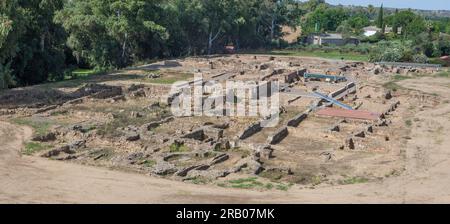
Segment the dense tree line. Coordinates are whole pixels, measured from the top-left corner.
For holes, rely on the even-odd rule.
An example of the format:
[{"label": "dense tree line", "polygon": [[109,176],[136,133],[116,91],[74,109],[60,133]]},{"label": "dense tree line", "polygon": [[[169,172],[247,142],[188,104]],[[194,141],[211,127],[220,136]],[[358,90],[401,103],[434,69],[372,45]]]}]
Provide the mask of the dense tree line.
[{"label": "dense tree line", "polygon": [[[401,56],[405,61],[420,54],[432,57],[450,53],[450,39],[441,33],[450,33],[449,19],[428,20],[408,10],[385,13],[383,8],[330,6],[323,0],[311,0],[304,2],[293,0],[98,0],[9,0],[0,2],[0,89],[10,86],[20,86],[61,79],[74,67],[87,67],[101,70],[125,67],[137,62],[149,59],[220,53],[226,45],[233,45],[238,49],[268,48],[285,46],[282,40],[282,26],[301,27],[303,36],[317,32],[339,32],[347,36],[362,36],[362,29],[369,25],[377,25],[383,29],[389,25],[396,31],[388,35],[381,33],[364,41],[372,43],[395,41],[395,46],[402,45],[401,49],[414,48],[410,57]],[[387,57],[398,59],[397,51]],[[391,47],[384,43],[379,46]]]},{"label": "dense tree line", "polygon": [[65,44],[66,36],[64,30],[53,22],[53,18],[56,11],[62,9],[64,3],[60,0],[30,0],[24,1],[16,0],[0,1],[0,86],[4,87],[11,84],[24,85],[38,83],[50,79],[57,79],[62,76],[65,66]]},{"label": "dense tree line", "polygon": [[278,43],[282,25],[293,25],[302,12],[299,1],[291,0],[155,0],[150,1],[144,0],[9,0],[0,2],[0,88],[7,86],[36,84],[47,80],[56,80],[64,78],[64,72],[70,65],[92,67],[98,69],[122,68],[137,61],[155,58],[208,54],[220,52],[225,45],[231,44],[239,48],[252,48],[267,47]]}]

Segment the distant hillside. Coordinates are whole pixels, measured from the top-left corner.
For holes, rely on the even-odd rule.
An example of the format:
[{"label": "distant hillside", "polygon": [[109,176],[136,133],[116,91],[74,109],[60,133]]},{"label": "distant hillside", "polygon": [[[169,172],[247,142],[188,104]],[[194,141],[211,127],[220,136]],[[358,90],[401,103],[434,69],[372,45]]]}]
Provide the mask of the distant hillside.
[{"label": "distant hillside", "polygon": [[[450,18],[450,10],[428,10],[414,9],[410,9],[414,12],[426,18],[431,19],[446,18]],[[336,7],[340,7],[349,8],[353,10],[360,10],[362,9],[367,11],[368,7],[361,6],[345,5],[333,5]],[[386,14],[390,14],[395,12],[396,8],[385,8],[385,12]],[[377,9],[375,14],[370,16],[374,16],[378,13]],[[379,6],[373,6],[378,9]],[[406,9],[400,9],[399,7],[399,10],[408,10]]]},{"label": "distant hillside", "polygon": [[[411,10],[423,16],[426,18],[434,19],[439,18],[450,18],[450,11],[448,10],[425,10],[413,9]],[[395,9],[391,8],[387,9],[391,11],[391,12],[395,12]]]}]

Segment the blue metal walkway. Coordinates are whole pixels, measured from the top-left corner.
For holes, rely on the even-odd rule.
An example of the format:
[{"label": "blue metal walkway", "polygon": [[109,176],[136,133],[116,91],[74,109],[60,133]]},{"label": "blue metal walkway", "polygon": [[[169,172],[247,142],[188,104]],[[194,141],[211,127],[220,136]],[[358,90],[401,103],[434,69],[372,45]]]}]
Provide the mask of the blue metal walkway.
[{"label": "blue metal walkway", "polygon": [[335,82],[342,81],[347,81],[346,77],[342,76],[336,76],[320,74],[305,73],[304,76],[305,79],[312,79],[310,78],[317,79],[329,79]]},{"label": "blue metal walkway", "polygon": [[325,95],[318,92],[314,92],[313,94],[325,100],[338,106],[348,110],[353,110],[353,108],[352,107],[342,103],[335,99],[329,97]]}]

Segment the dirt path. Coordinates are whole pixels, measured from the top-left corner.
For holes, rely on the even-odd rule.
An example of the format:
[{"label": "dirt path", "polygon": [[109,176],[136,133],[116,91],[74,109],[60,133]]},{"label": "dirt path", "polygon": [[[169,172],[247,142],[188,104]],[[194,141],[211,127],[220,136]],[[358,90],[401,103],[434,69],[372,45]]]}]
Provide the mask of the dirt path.
[{"label": "dirt path", "polygon": [[[429,87],[436,86],[440,88],[427,88],[427,90],[447,98],[445,102],[436,108],[426,108],[412,119],[416,120],[413,125],[412,139],[408,142],[406,154],[407,167],[405,172],[400,176],[373,183],[328,187],[322,187],[315,189],[301,189],[294,187],[287,192],[277,191],[269,191],[261,192],[245,190],[229,189],[211,186],[189,184],[135,174],[48,160],[35,157],[21,156],[19,150],[23,147],[23,142],[31,136],[31,129],[24,127],[19,127],[0,121],[0,190],[0,203],[161,203],[388,203],[450,203],[450,197],[450,137],[450,106],[447,86],[449,81],[436,80],[425,84]],[[405,80],[401,85],[422,90],[422,80]]]}]

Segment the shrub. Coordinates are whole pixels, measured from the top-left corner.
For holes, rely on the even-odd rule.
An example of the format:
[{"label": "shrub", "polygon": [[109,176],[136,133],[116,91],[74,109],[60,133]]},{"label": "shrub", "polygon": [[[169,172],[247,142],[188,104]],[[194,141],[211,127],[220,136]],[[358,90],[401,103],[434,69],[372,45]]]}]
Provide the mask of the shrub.
[{"label": "shrub", "polygon": [[382,61],[391,62],[395,62],[399,61],[403,58],[403,54],[402,49],[396,48],[385,48],[384,50],[380,50],[372,52],[369,57],[369,60],[372,62],[378,62]]},{"label": "shrub", "polygon": [[413,58],[413,62],[420,63],[428,63],[429,60],[427,56],[423,54],[416,54],[418,55],[414,55]]},{"label": "shrub", "polygon": [[[399,41],[382,41],[376,44],[370,53],[369,60],[372,62],[386,61],[389,62],[397,62],[404,61],[409,62],[414,60],[416,54],[414,50],[410,41],[403,42]],[[417,59],[423,60],[424,58],[422,57]]]}]

